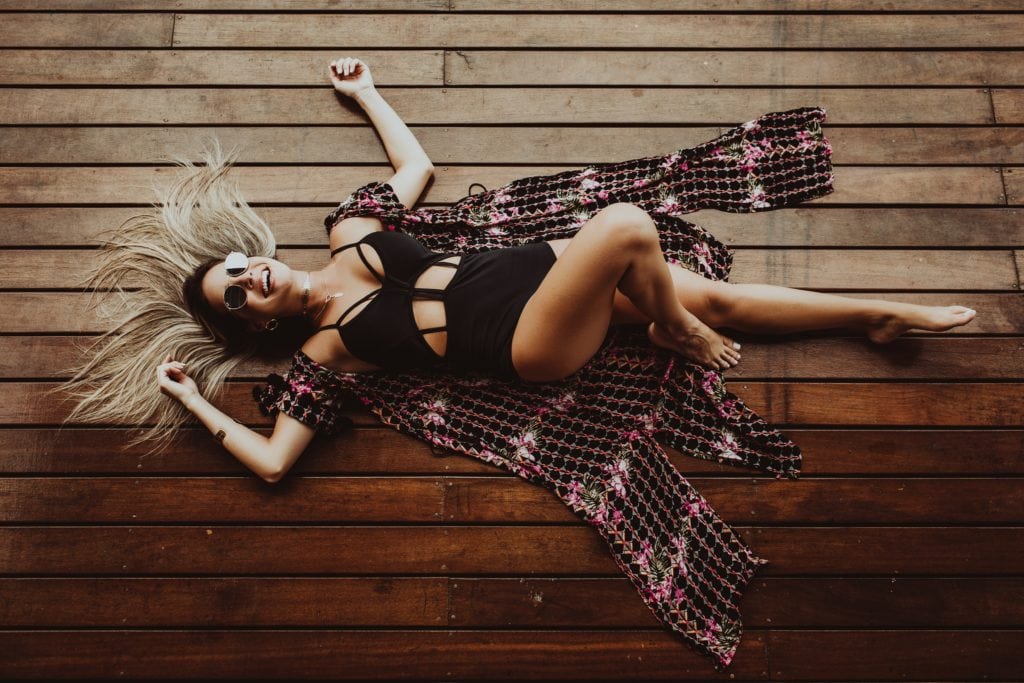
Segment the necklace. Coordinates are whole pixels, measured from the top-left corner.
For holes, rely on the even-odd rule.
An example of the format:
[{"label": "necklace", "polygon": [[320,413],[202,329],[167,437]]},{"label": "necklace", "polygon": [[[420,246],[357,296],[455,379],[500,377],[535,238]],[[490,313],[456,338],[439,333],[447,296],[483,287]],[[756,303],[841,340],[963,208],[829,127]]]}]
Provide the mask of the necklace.
[{"label": "necklace", "polygon": [[[311,277],[308,271],[304,281],[302,293],[303,315],[307,315],[307,307],[311,289]],[[330,302],[334,299],[343,296],[344,292],[337,292],[327,296],[324,302],[316,314],[313,318],[314,323],[320,317]]]}]

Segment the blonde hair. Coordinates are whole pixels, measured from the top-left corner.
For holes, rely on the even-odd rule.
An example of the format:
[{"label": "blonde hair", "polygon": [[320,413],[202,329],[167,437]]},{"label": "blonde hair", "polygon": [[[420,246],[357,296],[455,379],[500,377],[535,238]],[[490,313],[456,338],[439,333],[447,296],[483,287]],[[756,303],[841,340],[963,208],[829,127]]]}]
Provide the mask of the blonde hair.
[{"label": "blonde hair", "polygon": [[[84,283],[90,291],[89,306],[96,309],[107,330],[82,352],[81,361],[65,372],[73,377],[55,389],[76,403],[63,422],[154,424],[138,433],[125,448],[151,440],[153,453],[171,445],[179,428],[193,418],[177,400],[160,392],[155,370],[168,354],[187,364],[187,371],[207,398],[214,401],[222,392],[224,380],[239,363],[255,354],[253,349],[232,347],[207,324],[194,318],[183,293],[183,283],[201,265],[212,259],[222,259],[232,250],[252,256],[274,257],[276,241],[267,223],[249,207],[227,175],[238,153],[223,153],[216,137],[210,143],[200,154],[203,167],[178,156],[164,159],[179,166],[176,180],[167,188],[152,187],[158,198],[146,212],[133,216],[103,236],[98,262]],[[97,293],[108,289],[112,291],[97,305]]]}]

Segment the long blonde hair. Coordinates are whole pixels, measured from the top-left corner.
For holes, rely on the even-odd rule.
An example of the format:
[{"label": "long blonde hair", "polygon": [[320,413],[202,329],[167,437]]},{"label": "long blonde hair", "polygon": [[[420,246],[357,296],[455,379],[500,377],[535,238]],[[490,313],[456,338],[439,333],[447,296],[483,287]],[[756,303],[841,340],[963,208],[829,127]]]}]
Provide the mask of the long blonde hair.
[{"label": "long blonde hair", "polygon": [[[208,326],[194,319],[185,300],[182,283],[202,264],[237,250],[251,256],[275,257],[276,241],[268,225],[243,199],[234,183],[226,177],[238,154],[234,151],[225,154],[216,138],[200,154],[204,166],[197,166],[180,156],[164,159],[179,166],[176,180],[168,187],[152,187],[158,198],[146,212],[133,216],[103,236],[98,262],[85,283],[91,294],[89,301],[107,330],[82,352],[79,362],[65,372],[73,377],[55,389],[76,403],[63,422],[150,424],[126,444],[126,448],[151,440],[153,453],[171,445],[179,427],[192,420],[191,414],[176,400],[159,392],[155,370],[168,353],[187,364],[187,371],[207,398],[214,401],[222,392],[224,379],[239,363],[254,355],[251,349],[231,349]],[[103,290],[112,290],[97,303],[97,295]]]}]

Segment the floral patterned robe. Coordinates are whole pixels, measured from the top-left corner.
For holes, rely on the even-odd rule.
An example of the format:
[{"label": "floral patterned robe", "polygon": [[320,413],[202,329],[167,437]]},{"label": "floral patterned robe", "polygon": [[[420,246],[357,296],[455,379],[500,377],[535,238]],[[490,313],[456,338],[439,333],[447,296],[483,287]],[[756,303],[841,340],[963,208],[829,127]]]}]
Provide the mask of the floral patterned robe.
[{"label": "floral patterned robe", "polygon": [[[275,375],[253,392],[265,415],[281,410],[326,433],[338,433],[352,423],[339,413],[343,394],[353,395],[384,423],[439,447],[484,460],[550,490],[606,540],[612,556],[656,616],[722,670],[733,660],[742,631],[738,600],[759,566],[769,562],[755,555],[671,464],[658,440],[690,456],[797,478],[802,452],[726,389],[720,372],[704,368],[649,342],[643,326],[613,326],[600,349],[584,368],[562,381],[530,385],[455,369],[407,372],[339,373],[323,367],[298,351],[285,378]],[[448,208],[405,209],[387,183],[372,182],[358,189],[324,220],[329,227],[342,217],[374,215],[389,229],[408,232],[436,252],[459,254],[572,236],[598,209],[617,201],[635,202],[657,222],[666,259],[713,280],[728,279],[733,253],[705,230],[678,217],[704,207],[739,213],[782,208],[832,192],[831,147],[820,129],[827,113],[819,107],[764,114],[698,146],[668,154],[519,179],[502,187],[467,196]]]}]

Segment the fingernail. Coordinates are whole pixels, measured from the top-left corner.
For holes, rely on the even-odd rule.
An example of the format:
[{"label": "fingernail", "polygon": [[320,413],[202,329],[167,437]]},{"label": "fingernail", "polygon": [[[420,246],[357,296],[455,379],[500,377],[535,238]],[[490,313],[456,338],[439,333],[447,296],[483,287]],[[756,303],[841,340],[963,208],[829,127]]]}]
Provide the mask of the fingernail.
[{"label": "fingernail", "polygon": [[741,345],[738,343],[734,342],[734,348],[738,350],[739,349],[741,348]]}]

